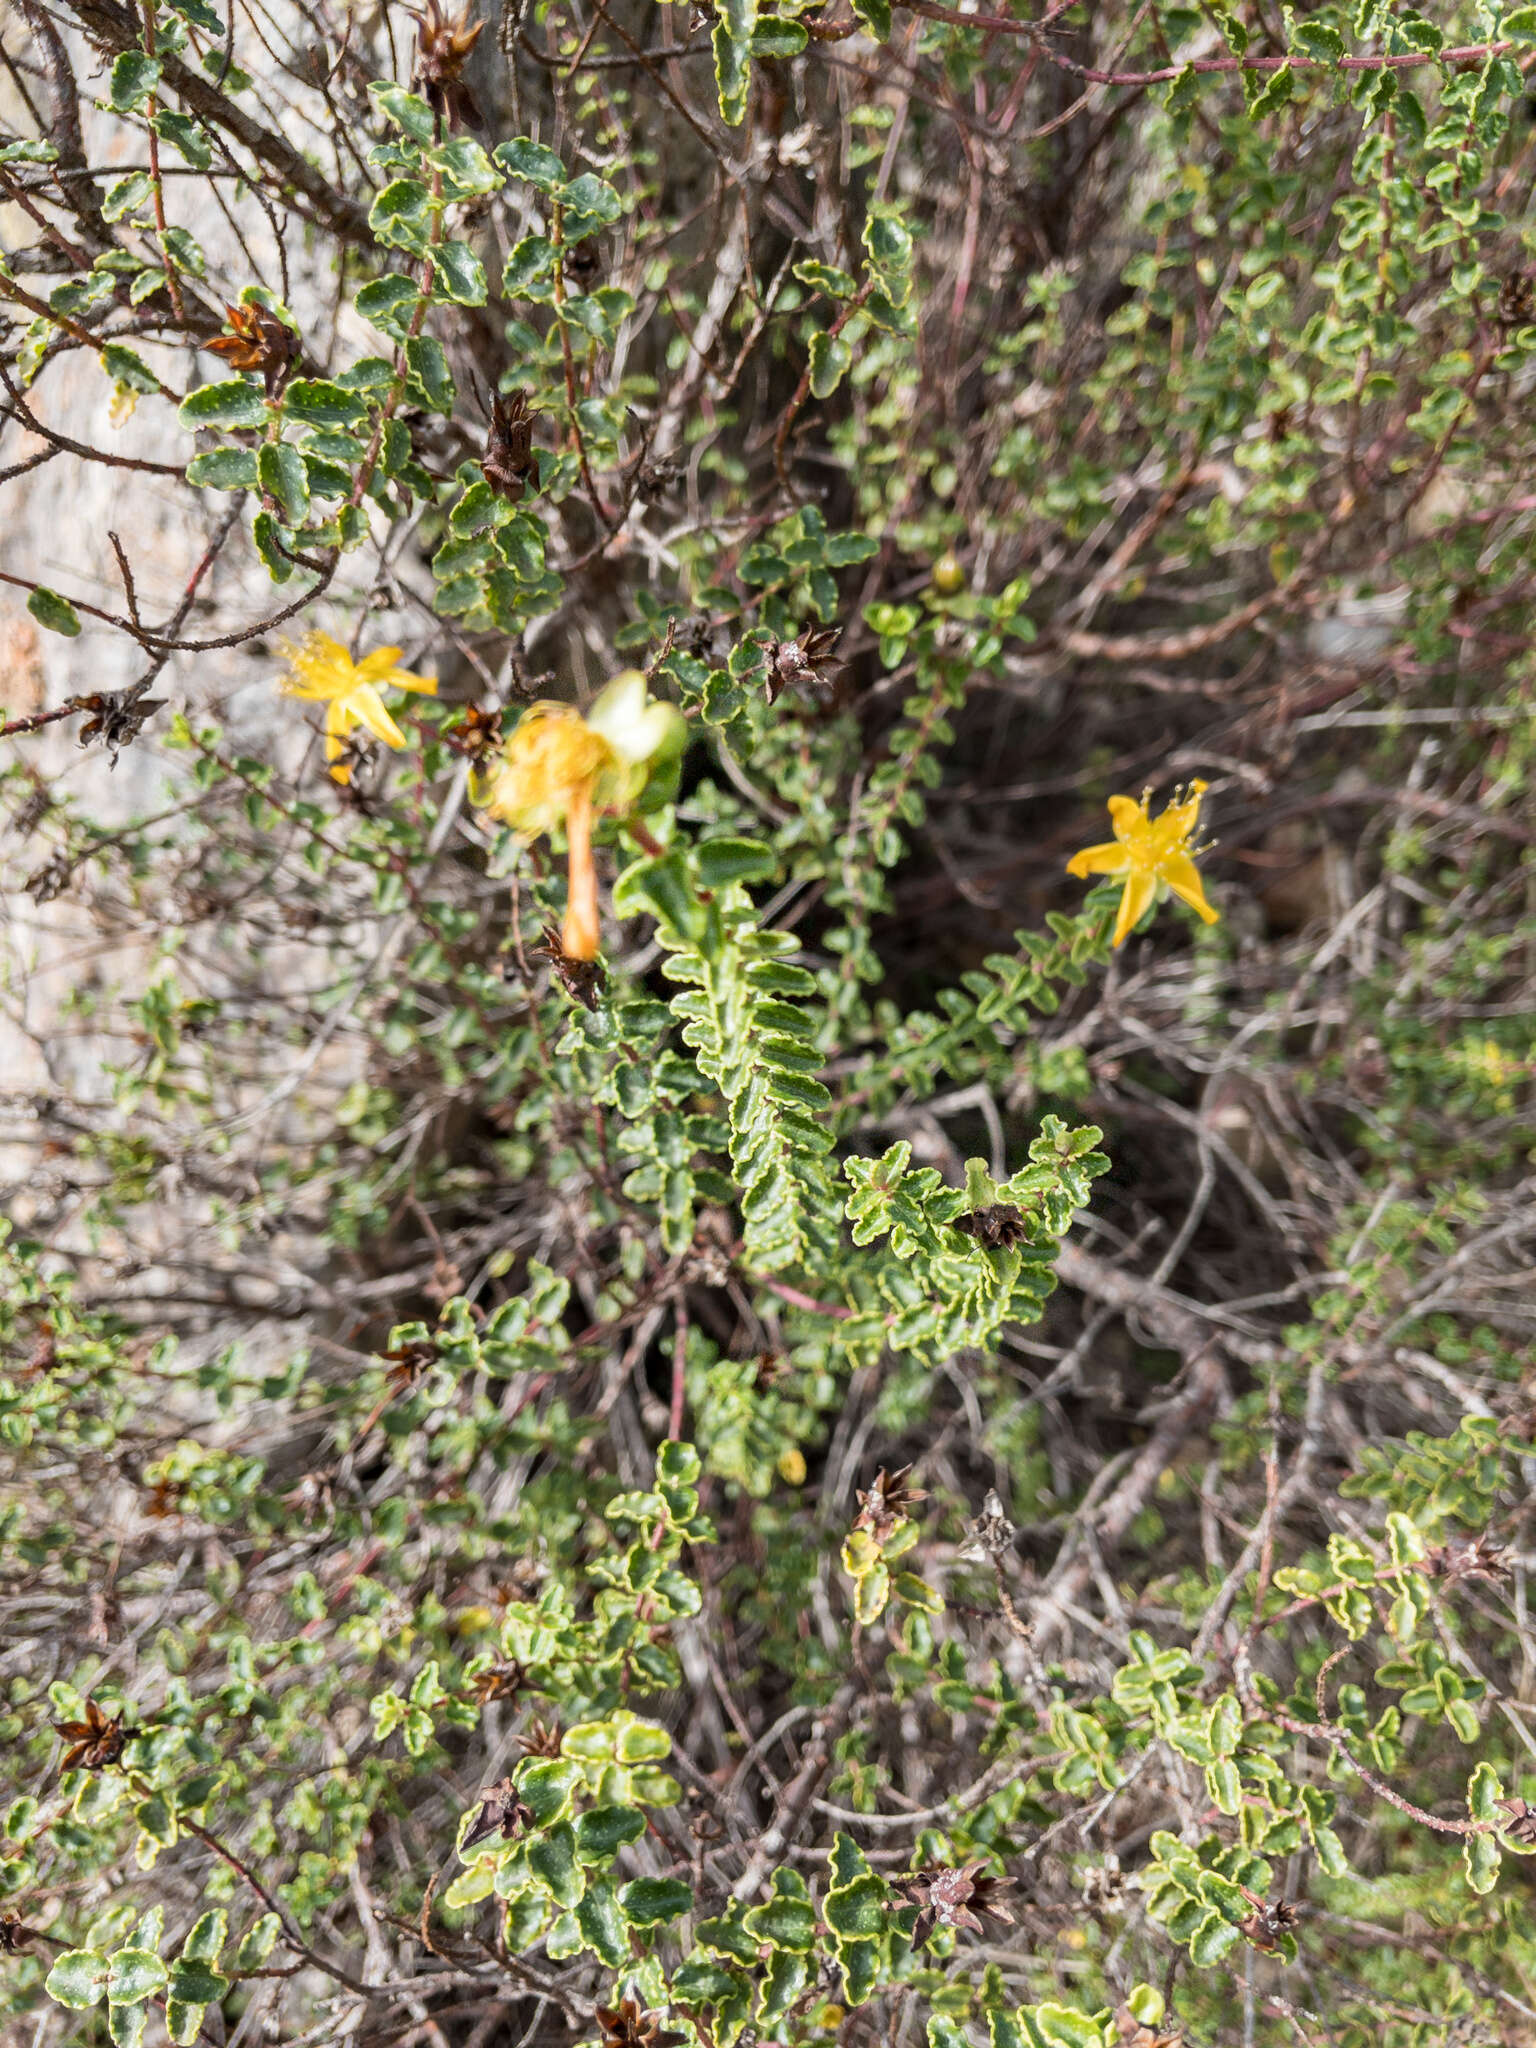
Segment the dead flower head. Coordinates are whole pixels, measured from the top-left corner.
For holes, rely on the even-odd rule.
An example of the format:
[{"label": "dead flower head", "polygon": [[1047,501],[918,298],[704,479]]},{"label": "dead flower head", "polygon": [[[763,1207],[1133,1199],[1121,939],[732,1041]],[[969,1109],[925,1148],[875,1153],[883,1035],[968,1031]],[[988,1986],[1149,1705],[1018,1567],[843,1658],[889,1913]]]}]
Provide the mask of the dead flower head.
[{"label": "dead flower head", "polygon": [[494,1665],[479,1673],[471,1682],[471,1689],[476,1700],[482,1705],[491,1701],[514,1698],[525,1688],[528,1677],[527,1668],[518,1661]]},{"label": "dead flower head", "polygon": [[501,711],[471,705],[464,708],[452,722],[440,729],[440,736],[452,751],[476,763],[483,761],[501,743]]},{"label": "dead flower head", "polygon": [[844,673],[846,666],[832,657],[841,632],[841,628],[819,626],[806,629],[795,641],[776,641],[770,654],[766,695],[769,705],[774,704],[786,689],[807,685],[830,686]]},{"label": "dead flower head", "polygon": [[33,1937],[34,1930],[24,1925],[20,1919],[10,1915],[0,1916],[0,1954],[19,1956]]},{"label": "dead flower head", "polygon": [[596,2007],[595,2017],[601,2030],[602,2048],[654,2048],[664,2038],[658,2014],[644,2011],[634,1999],[624,1998],[614,2007]]},{"label": "dead flower head", "polygon": [[1500,327],[1508,330],[1536,323],[1536,288],[1530,275],[1524,271],[1514,271],[1502,280],[1497,304],[1496,317]]},{"label": "dead flower head", "polygon": [[120,750],[134,741],[151,715],[163,706],[166,700],[153,699],[130,690],[94,693],[79,700],[79,708],[93,713],[80,729],[77,742],[83,747],[99,741],[112,756],[111,765],[115,768]]},{"label": "dead flower head", "polygon": [[60,896],[68,886],[73,875],[75,863],[69,854],[61,849],[55,851],[44,863],[27,877],[23,885],[25,893],[40,906]]},{"label": "dead flower head", "polygon": [[1477,1579],[1500,1584],[1510,1576],[1510,1568],[1505,1561],[1505,1548],[1484,1531],[1473,1537],[1461,1535],[1452,1536],[1447,1542],[1428,1551],[1422,1563],[1426,1574],[1447,1583]]},{"label": "dead flower head", "polygon": [[992,1204],[957,1217],[954,1221],[953,1228],[971,1237],[988,1250],[1010,1249],[1028,1240],[1028,1225],[1022,1212],[1012,1204]]},{"label": "dead flower head", "polygon": [[606,983],[606,974],[600,961],[584,959],[567,952],[562,942],[560,930],[552,924],[543,926],[543,943],[533,948],[533,953],[549,962],[552,976],[572,999],[593,1013],[599,1008]]},{"label": "dead flower head", "polygon": [[966,1537],[957,1554],[961,1561],[972,1563],[996,1562],[1011,1551],[1017,1531],[1005,1512],[1001,1498],[995,1489],[989,1489],[984,1502],[982,1513],[968,1528]]},{"label": "dead flower head", "polygon": [[437,1347],[428,1340],[414,1339],[379,1354],[389,1364],[388,1381],[392,1391],[403,1392],[415,1385],[437,1358]]},{"label": "dead flower head", "polygon": [[1536,1847],[1536,1808],[1521,1798],[1511,1797],[1495,1802],[1510,1816],[1501,1826],[1503,1832],[1513,1841],[1525,1847]]},{"label": "dead flower head", "polygon": [[653,503],[664,497],[679,481],[683,473],[679,463],[669,458],[656,461],[642,460],[635,473],[635,486],[637,494],[644,503]]},{"label": "dead flower head", "polygon": [[485,126],[479,107],[461,72],[486,24],[483,20],[470,25],[468,4],[458,16],[450,17],[438,0],[428,0],[418,20],[416,60],[412,86],[449,128],[466,126],[479,130]]},{"label": "dead flower head", "polygon": [[557,1723],[535,1717],[518,1738],[520,1747],[524,1755],[553,1760],[561,1755],[562,1734]]},{"label": "dead flower head", "polygon": [[497,1834],[504,1840],[511,1840],[534,1822],[533,1813],[519,1798],[513,1779],[507,1776],[483,1794],[479,1810],[461,1845],[461,1853],[465,1854],[479,1842]]},{"label": "dead flower head", "polygon": [[882,1466],[869,1488],[856,1493],[861,1507],[853,1525],[854,1529],[866,1529],[877,1543],[885,1543],[894,1532],[899,1523],[910,1518],[912,1508],[927,1497],[926,1492],[907,1486],[906,1481],[913,1467],[908,1465],[889,1475]]},{"label": "dead flower head", "polygon": [[225,306],[227,332],[203,344],[239,372],[260,372],[268,399],[277,397],[299,353],[299,339],[287,324],[260,302]]},{"label": "dead flower head", "polygon": [[1003,1896],[1012,1889],[1012,1880],[990,1874],[979,1859],[957,1869],[943,1869],[920,1872],[893,1881],[894,1889],[919,1911],[910,1937],[914,1949],[925,1946],[935,1929],[941,1926],[984,1933],[980,1915],[1011,1925],[1014,1917]]},{"label": "dead flower head", "polygon": [[69,1745],[59,1765],[61,1775],[77,1767],[93,1771],[109,1768],[117,1763],[129,1738],[123,1727],[121,1713],[115,1718],[108,1718],[94,1699],[87,1699],[82,1720],[52,1724],[55,1730]]},{"label": "dead flower head", "polygon": [[1284,1900],[1266,1900],[1245,1886],[1239,1886],[1253,1910],[1239,1926],[1239,1930],[1254,1947],[1266,1953],[1281,1949],[1283,1938],[1289,1934],[1299,1922],[1299,1910]]},{"label": "dead flower head", "polygon": [[45,786],[37,785],[23,800],[12,815],[9,829],[22,838],[30,835],[55,806],[53,798]]},{"label": "dead flower head", "polygon": [[530,410],[527,390],[519,387],[508,393],[494,392],[490,394],[491,425],[480,465],[485,482],[496,495],[513,503],[520,502],[529,478],[537,479],[537,461],[531,444],[535,417]]},{"label": "dead flower head", "polygon": [[1184,2036],[1176,2031],[1160,2031],[1157,2025],[1150,2025],[1139,2019],[1128,2003],[1119,2007],[1115,2015],[1117,2035],[1124,2048],[1183,2048]]}]

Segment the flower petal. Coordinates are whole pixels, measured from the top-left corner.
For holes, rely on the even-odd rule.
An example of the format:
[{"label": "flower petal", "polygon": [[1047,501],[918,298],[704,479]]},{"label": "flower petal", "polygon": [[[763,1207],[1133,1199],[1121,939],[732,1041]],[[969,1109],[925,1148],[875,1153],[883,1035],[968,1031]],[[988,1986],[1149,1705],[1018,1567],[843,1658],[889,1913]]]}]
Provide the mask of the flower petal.
[{"label": "flower petal", "polygon": [[1134,868],[1127,876],[1113,937],[1113,945],[1118,948],[1134,929],[1153,902],[1156,892],[1156,883],[1152,873]]},{"label": "flower petal", "polygon": [[[333,698],[328,702],[324,722],[324,756],[327,764],[335,764],[343,752],[347,736],[355,722],[350,715],[343,700]],[[330,765],[330,772],[334,780],[344,784],[350,781],[351,773],[350,765]]]},{"label": "flower petal", "polygon": [[1125,873],[1130,865],[1130,857],[1124,846],[1116,840],[1084,849],[1073,856],[1067,865],[1067,873],[1081,879],[1096,875],[1116,875]]},{"label": "flower petal", "polygon": [[686,738],[686,724],[672,705],[649,697],[644,674],[638,670],[628,670],[613,678],[599,694],[586,717],[586,723],[626,764],[637,765]]},{"label": "flower petal", "polygon": [[343,701],[354,720],[392,748],[399,749],[407,746],[406,738],[391,716],[373,684],[362,683],[354,686]]},{"label": "flower petal", "polygon": [[436,694],[438,686],[437,677],[427,677],[397,666],[403,649],[396,646],[377,648],[356,666],[357,679],[378,686],[386,685],[424,694]]},{"label": "flower petal", "polygon": [[377,684],[385,680],[400,659],[404,649],[398,646],[385,646],[374,650],[356,665],[355,672],[360,679]]},{"label": "flower petal", "polygon": [[1117,840],[1125,842],[1138,831],[1146,829],[1151,821],[1146,803],[1123,795],[1115,795],[1108,798],[1108,806]]},{"label": "flower petal", "polygon": [[342,694],[351,686],[354,674],[353,665],[346,649],[329,635],[317,630],[308,633],[300,645],[285,645],[290,671],[283,687],[287,694],[312,701],[330,699]]},{"label": "flower petal", "polygon": [[1202,879],[1192,859],[1181,851],[1166,857],[1161,865],[1160,872],[1172,892],[1197,912],[1206,923],[1218,922],[1219,913],[1210,905],[1205,896]]}]

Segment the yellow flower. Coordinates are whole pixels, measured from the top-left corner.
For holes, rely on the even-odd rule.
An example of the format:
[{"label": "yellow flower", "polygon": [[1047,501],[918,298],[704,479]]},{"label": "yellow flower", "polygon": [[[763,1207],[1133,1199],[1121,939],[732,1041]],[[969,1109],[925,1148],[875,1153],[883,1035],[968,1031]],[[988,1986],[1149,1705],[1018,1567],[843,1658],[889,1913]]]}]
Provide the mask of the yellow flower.
[{"label": "yellow flower", "polygon": [[1113,940],[1115,947],[1121,945],[1156,899],[1161,884],[1193,908],[1206,923],[1214,923],[1219,916],[1206,899],[1190,843],[1197,828],[1201,798],[1208,784],[1198,779],[1190,784],[1187,796],[1177,789],[1171,802],[1154,822],[1149,812],[1150,789],[1139,802],[1120,794],[1107,800],[1116,839],[1081,850],[1068,862],[1068,872],[1079,879],[1099,875],[1125,878]]},{"label": "yellow flower", "polygon": [[471,780],[471,798],[497,819],[529,838],[550,833],[563,822],[567,834],[569,887],[560,943],[567,956],[587,961],[597,956],[600,932],[592,833],[595,817],[604,812],[622,813],[634,806],[657,759],[679,750],[686,738],[686,723],[672,706],[649,698],[643,673],[629,669],[610,681],[585,715],[571,705],[541,700],[526,711],[485,774]]},{"label": "yellow flower", "polygon": [[301,645],[284,644],[291,670],[283,685],[284,693],[303,700],[325,702],[325,757],[334,780],[344,783],[350,781],[350,767],[340,760],[349,734],[359,725],[394,749],[404,748],[406,740],[380,696],[382,685],[435,695],[438,681],[398,667],[402,651],[399,647],[383,646],[355,664],[345,647],[323,631],[311,631]]}]

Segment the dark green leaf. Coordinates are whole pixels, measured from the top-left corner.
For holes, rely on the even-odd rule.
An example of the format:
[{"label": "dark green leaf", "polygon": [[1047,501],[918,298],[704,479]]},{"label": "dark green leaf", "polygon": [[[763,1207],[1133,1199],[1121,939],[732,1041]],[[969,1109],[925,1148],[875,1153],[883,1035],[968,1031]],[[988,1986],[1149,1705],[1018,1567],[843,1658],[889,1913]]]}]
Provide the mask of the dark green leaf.
[{"label": "dark green leaf", "polygon": [[186,475],[188,483],[197,487],[225,491],[255,489],[259,487],[259,472],[256,451],[227,446],[201,453],[193,457],[187,468]]},{"label": "dark green leaf", "polygon": [[487,284],[485,272],[478,256],[462,241],[445,241],[432,248],[432,261],[436,286],[439,294],[454,302],[469,305],[482,305],[486,302]]},{"label": "dark green leaf", "polygon": [[564,163],[555,152],[526,138],[512,138],[498,146],[493,153],[494,161],[512,175],[524,179],[546,193],[552,193],[565,183],[566,175]]},{"label": "dark green leaf", "polygon": [[430,107],[424,100],[394,84],[374,82],[369,85],[369,92],[386,116],[414,140],[425,145],[431,145],[436,137],[436,120]]},{"label": "dark green leaf", "polygon": [[27,601],[27,610],[39,623],[49,630],[67,637],[75,637],[81,632],[81,621],[73,605],[61,595],[44,585],[31,591]]},{"label": "dark green leaf", "polygon": [[712,38],[720,114],[727,125],[739,126],[745,118],[749,86],[751,49],[757,16],[756,0],[718,0]]},{"label": "dark green leaf", "polygon": [[111,104],[116,111],[123,113],[131,111],[151,95],[159,84],[162,73],[161,63],[139,50],[124,50],[116,59],[112,68],[109,90]]},{"label": "dark green leaf", "polygon": [[241,376],[204,385],[189,394],[179,408],[178,417],[182,426],[189,429],[215,426],[240,429],[258,428],[265,425],[268,417],[267,403],[261,386]]},{"label": "dark green leaf", "polygon": [[308,479],[303,459],[292,445],[280,442],[265,442],[261,447],[258,458],[258,475],[260,488],[274,499],[286,525],[297,527],[304,521],[309,507]]},{"label": "dark green leaf", "polygon": [[693,1906],[693,1892],[689,1885],[678,1879],[637,1879],[626,1885],[619,1896],[624,1916],[633,1926],[644,1927],[659,1925],[676,1918]]},{"label": "dark green leaf", "polygon": [[97,2004],[105,1993],[109,1971],[108,1958],[94,1950],[66,1950],[55,1960],[46,1980],[45,1988],[56,2003],[74,2010],[85,2010]]}]

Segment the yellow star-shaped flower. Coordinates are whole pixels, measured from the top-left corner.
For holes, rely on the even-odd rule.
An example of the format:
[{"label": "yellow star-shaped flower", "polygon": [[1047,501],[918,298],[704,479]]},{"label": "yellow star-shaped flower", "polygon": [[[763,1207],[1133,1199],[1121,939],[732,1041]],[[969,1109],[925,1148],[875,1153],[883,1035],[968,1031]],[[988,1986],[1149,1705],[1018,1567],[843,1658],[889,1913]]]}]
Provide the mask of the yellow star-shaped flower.
[{"label": "yellow star-shaped flower", "polygon": [[1116,839],[1081,850],[1068,862],[1068,872],[1079,879],[1099,875],[1125,878],[1113,939],[1114,946],[1120,946],[1156,899],[1161,885],[1192,907],[1206,923],[1216,923],[1219,913],[1208,904],[1190,844],[1198,825],[1200,805],[1207,783],[1197,780],[1190,784],[1187,794],[1176,790],[1172,801],[1155,821],[1149,813],[1150,790],[1138,801],[1119,794],[1107,800]]},{"label": "yellow star-shaped flower", "polygon": [[351,731],[360,726],[396,750],[408,744],[379,693],[385,685],[423,694],[436,694],[437,678],[421,676],[398,666],[403,649],[383,646],[355,664],[345,647],[325,632],[310,631],[301,645],[285,645],[290,671],[283,684],[284,693],[300,699],[325,703],[325,757],[334,780],[344,783],[350,781],[351,767],[340,759]]},{"label": "yellow star-shaped flower", "polygon": [[642,672],[630,669],[611,680],[586,714],[559,702],[541,701],[528,708],[484,775],[471,780],[471,798],[490,814],[529,838],[551,832],[563,822],[567,833],[569,887],[560,943],[568,956],[588,961],[597,955],[600,935],[596,871],[592,848],[592,826],[598,813],[628,811],[642,791],[653,763],[681,748],[686,738],[686,723],[671,705],[650,699]]}]

